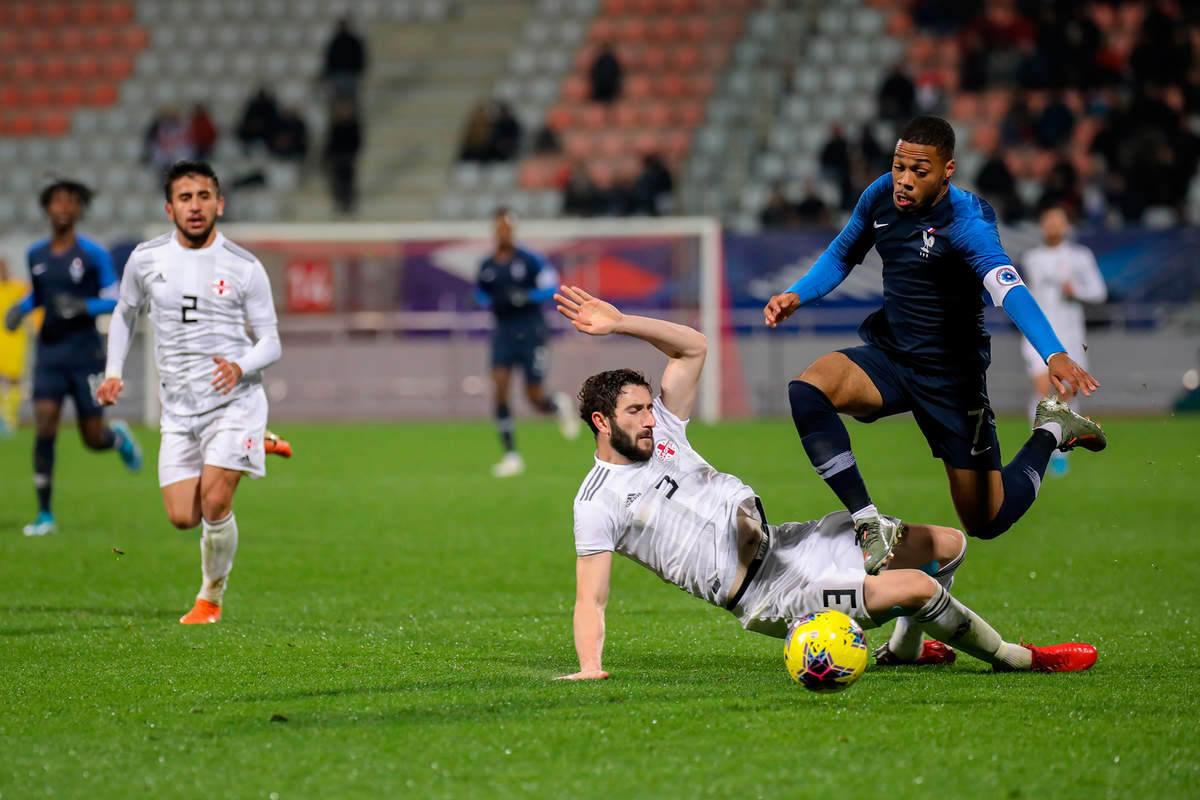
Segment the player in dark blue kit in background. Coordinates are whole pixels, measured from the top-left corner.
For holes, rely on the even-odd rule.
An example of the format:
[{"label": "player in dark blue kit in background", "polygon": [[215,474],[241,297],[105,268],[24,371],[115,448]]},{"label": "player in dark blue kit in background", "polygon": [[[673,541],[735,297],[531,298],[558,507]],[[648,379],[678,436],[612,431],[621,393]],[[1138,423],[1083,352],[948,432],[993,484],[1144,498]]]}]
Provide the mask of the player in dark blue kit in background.
[{"label": "player in dark blue kit in background", "polygon": [[491,364],[494,387],[495,421],[505,452],[492,471],[497,478],[513,476],[524,472],[524,461],[516,450],[509,401],[509,386],[513,368],[523,369],[527,399],[536,410],[546,414],[556,414],[562,434],[570,440],[578,436],[579,422],[570,399],[561,391],[547,396],[543,384],[547,362],[547,328],[540,305],[552,298],[559,282],[556,270],[542,256],[517,246],[515,242],[516,214],[507,208],[498,208],[494,215],[495,252],[481,263],[475,296],[480,305],[493,311],[496,319],[491,351]]},{"label": "player in dark blue kit in background", "polygon": [[865,189],[847,225],[804,277],[764,308],[766,323],[772,327],[837,286],[874,245],[883,260],[884,307],[870,315],[858,330],[865,344],[822,356],[788,385],[795,425],[814,468],[853,514],[871,574],[883,568],[902,530],[873,506],[850,447],[849,435],[838,411],[866,422],[911,410],[935,457],[944,461],[956,510],[968,534],[990,540],[1007,530],[1033,503],[1052,452],[1078,446],[1101,451],[1107,442],[1099,427],[1050,397],[1039,404],[1033,434],[1016,456],[1003,468],[984,376],[990,361],[990,340],[983,323],[983,293],[1004,310],[1046,361],[1054,388],[1063,394],[1067,383],[1089,395],[1099,383],[1069,357],[1000,244],[994,210],[980,198],[949,184],[954,171],[954,131],[944,119],[920,116],[904,126],[895,149],[892,171]]},{"label": "player in dark blue kit in background", "polygon": [[36,429],[33,465],[39,512],[34,522],[24,528],[25,535],[44,535],[57,530],[51,506],[54,447],[64,396],[72,397],[83,443],[91,450],[116,449],[125,465],[135,473],[142,465],[142,451],[126,424],[119,420],[106,427],[91,384],[103,376],[105,351],[95,325],[95,317],[114,310],[119,285],[109,255],[102,247],[75,234],[75,226],[92,197],[89,188],[75,181],[56,180],[43,190],[39,201],[51,224],[51,238],[35,243],[27,253],[32,293],[6,311],[5,326],[14,331],[26,314],[41,306],[46,310],[38,337],[33,385],[33,398]]}]

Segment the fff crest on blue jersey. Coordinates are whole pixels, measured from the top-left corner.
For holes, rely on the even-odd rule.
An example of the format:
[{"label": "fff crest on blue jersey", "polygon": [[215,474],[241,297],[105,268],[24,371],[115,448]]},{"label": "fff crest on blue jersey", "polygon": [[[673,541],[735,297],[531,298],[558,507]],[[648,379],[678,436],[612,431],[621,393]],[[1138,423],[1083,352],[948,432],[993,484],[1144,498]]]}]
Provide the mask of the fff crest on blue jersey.
[{"label": "fff crest on blue jersey", "polygon": [[69,266],[69,275],[74,283],[80,283],[84,276],[84,266],[82,261],[79,257],[75,257],[71,262]]},{"label": "fff crest on blue jersey", "polygon": [[927,258],[936,242],[936,238],[932,235],[936,230],[933,226],[922,230],[922,235],[923,243],[920,252],[921,256]]}]

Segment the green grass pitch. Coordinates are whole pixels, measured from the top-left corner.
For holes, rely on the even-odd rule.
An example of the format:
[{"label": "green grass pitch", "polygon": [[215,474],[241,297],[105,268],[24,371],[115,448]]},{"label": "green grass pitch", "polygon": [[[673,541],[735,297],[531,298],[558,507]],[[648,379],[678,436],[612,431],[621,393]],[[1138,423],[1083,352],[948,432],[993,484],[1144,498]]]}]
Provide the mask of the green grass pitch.
[{"label": "green grass pitch", "polygon": [[[996,674],[964,655],[953,668],[871,669],[845,693],[816,696],[789,682],[782,665],[782,642],[742,631],[731,616],[683,594],[624,558],[615,563],[605,658],[611,681],[574,684],[549,680],[576,668],[570,625],[574,583],[570,501],[590,463],[590,442],[563,443],[551,425],[524,421],[517,430],[530,469],[522,478],[494,481],[487,471],[499,452],[486,424],[280,426],[298,451],[291,461],[271,459],[267,479],[243,484],[236,501],[242,542],[220,625],[180,627],[199,583],[197,534],[173,531],[165,520],[154,475],[156,434],[146,432],[147,470],[131,478],[112,454],[86,454],[70,428],[60,436],[56,488],[59,535],[23,538],[19,527],[32,516],[29,431],[0,445],[0,797],[412,798],[463,797],[634,798],[669,797],[1196,797],[1200,783],[1200,694],[1196,690],[1200,612],[1200,419],[1108,420],[1109,451],[1073,454],[1067,478],[1047,479],[1036,506],[1016,528],[994,542],[973,541],[954,592],[1011,639],[1094,642],[1101,656],[1091,672],[1065,675]],[[691,440],[716,467],[740,475],[760,492],[772,520],[810,519],[833,509],[836,501],[809,468],[788,420],[695,425]],[[850,426],[860,461],[879,507],[913,520],[955,524],[943,474],[910,420]],[[1007,456],[1024,440],[1024,425],[1009,419],[1000,426]]]}]

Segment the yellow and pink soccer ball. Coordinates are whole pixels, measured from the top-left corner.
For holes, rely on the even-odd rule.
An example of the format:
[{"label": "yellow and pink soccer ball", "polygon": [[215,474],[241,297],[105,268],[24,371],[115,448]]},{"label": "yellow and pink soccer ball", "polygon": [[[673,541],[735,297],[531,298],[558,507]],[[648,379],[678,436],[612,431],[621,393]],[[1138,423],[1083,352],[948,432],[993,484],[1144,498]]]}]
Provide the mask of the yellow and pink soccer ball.
[{"label": "yellow and pink soccer ball", "polygon": [[785,640],[784,656],[786,669],[791,677],[810,691],[823,692],[836,692],[845,689],[862,675],[867,663],[868,652],[864,633],[860,626],[844,613],[834,610],[825,610],[800,617],[792,624]]}]

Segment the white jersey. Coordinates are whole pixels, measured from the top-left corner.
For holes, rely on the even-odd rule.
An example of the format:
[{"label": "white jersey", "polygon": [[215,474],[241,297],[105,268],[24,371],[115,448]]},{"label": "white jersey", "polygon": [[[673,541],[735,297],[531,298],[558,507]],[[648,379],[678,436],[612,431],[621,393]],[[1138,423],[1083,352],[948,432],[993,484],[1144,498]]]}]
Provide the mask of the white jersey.
[{"label": "white jersey", "polygon": [[583,556],[606,551],[616,551],[649,568],[665,580],[714,605],[725,606],[738,565],[736,515],[740,503],[755,496],[753,490],[736,477],[713,469],[688,443],[685,423],[672,414],[657,396],[651,406],[655,420],[653,454],[648,462],[620,465],[597,460],[574,499],[574,532],[577,555]]},{"label": "white jersey", "polygon": [[261,372],[246,370],[231,393],[223,395],[213,390],[214,355],[240,363],[254,346],[247,329],[258,339],[268,333],[274,337],[277,320],[269,281],[263,265],[249,252],[218,233],[209,246],[196,250],[183,247],[173,232],[139,244],[127,262],[120,289],[120,303],[134,309],[148,303],[148,316],[155,329],[155,358],[160,377],[160,401],[164,411],[176,416],[200,415],[261,389]]},{"label": "white jersey", "polygon": [[[1107,298],[1107,289],[1093,253],[1086,246],[1065,240],[1054,247],[1039,246],[1026,253],[1021,263],[1021,272],[1029,289],[1072,359],[1086,366],[1084,313],[1082,303],[1101,303]],[[1030,343],[1023,341],[1023,350],[1031,374],[1045,372],[1045,365]],[[1070,283],[1075,296],[1072,300],[1064,296],[1063,285]]]}]

